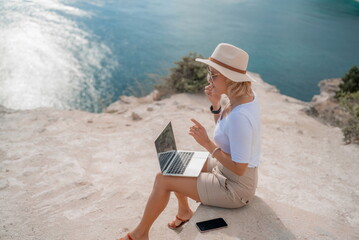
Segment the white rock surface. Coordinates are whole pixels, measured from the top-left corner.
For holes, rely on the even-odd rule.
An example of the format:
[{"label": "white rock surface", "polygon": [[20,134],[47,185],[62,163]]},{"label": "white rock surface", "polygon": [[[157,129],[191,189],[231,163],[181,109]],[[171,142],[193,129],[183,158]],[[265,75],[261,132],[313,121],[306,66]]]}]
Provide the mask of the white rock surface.
[{"label": "white rock surface", "polygon": [[[114,239],[135,227],[141,216],[155,176],[159,169],[153,142],[169,120],[173,122],[178,147],[182,149],[203,150],[188,134],[191,118],[195,118],[205,126],[211,136],[214,129],[214,125],[207,100],[204,95],[177,94],[168,99],[156,102],[146,98],[142,99],[130,98],[115,103],[108,108],[106,113],[97,114],[78,111],[67,111],[51,109],[40,109],[25,111],[14,111],[0,107],[0,240],[21,239],[33,240],[58,239]],[[194,218],[182,231],[177,232],[167,229],[167,222],[175,217],[177,204],[173,195],[167,208],[155,223],[150,234],[153,239],[359,239],[359,234],[359,147],[355,145],[343,145],[341,129],[327,126],[308,116],[302,110],[307,103],[282,95],[273,87],[263,82],[258,75],[254,75],[261,84],[254,86],[261,104],[263,133],[261,165],[259,169],[259,183],[256,200],[252,205],[236,210],[217,209],[200,206]],[[219,215],[231,222],[229,229],[201,235],[194,226],[196,220]],[[131,115],[134,111],[143,119],[133,122]],[[199,205],[192,201],[191,206],[195,209]]]}]

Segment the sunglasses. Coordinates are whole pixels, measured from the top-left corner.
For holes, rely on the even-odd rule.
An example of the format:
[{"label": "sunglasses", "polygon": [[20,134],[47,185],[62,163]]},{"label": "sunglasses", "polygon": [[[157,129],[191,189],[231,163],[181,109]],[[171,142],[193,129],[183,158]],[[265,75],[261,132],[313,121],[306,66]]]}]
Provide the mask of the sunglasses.
[{"label": "sunglasses", "polygon": [[212,84],[215,78],[221,74],[217,73],[219,74],[213,74],[211,70],[209,69],[211,68],[207,68],[208,71],[207,76],[207,81],[211,84]]}]

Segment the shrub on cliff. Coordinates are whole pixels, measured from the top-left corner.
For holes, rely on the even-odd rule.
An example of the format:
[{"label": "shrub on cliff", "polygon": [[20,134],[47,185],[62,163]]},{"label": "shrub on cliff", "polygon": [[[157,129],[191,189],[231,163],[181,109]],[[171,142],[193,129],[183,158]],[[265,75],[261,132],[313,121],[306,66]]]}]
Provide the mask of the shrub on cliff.
[{"label": "shrub on cliff", "polygon": [[195,58],[203,58],[202,56],[196,53],[191,52],[186,56],[182,57],[181,61],[175,62],[176,66],[170,70],[170,75],[161,80],[165,83],[154,86],[160,93],[161,97],[170,95],[174,93],[195,93],[202,92],[204,88],[207,83],[206,78],[207,72],[205,64],[195,61]]},{"label": "shrub on cliff", "polygon": [[354,93],[359,91],[359,70],[357,66],[353,66],[345,75],[342,79],[343,83],[342,82],[339,86],[340,90],[336,93],[336,98],[339,99],[340,97],[349,93]]},{"label": "shrub on cliff", "polygon": [[351,117],[350,118],[347,125],[343,127],[344,140],[348,143],[354,142],[358,143],[359,141],[359,91],[358,91],[354,93],[348,93],[343,95],[339,98],[339,102],[341,106],[342,106],[349,112]]},{"label": "shrub on cliff", "polygon": [[338,100],[340,105],[347,111],[349,112],[351,117],[348,121],[347,125],[342,128],[344,135],[344,140],[348,143],[355,142],[359,143],[359,71],[358,67],[354,66],[349,71],[342,79],[344,81],[339,85],[340,89],[335,95]]}]

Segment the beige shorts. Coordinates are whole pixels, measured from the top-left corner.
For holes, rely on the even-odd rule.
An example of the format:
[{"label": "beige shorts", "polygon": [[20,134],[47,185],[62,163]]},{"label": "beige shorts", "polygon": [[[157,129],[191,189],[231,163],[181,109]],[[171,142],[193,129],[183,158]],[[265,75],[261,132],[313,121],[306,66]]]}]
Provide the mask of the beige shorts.
[{"label": "beige shorts", "polygon": [[207,172],[202,172],[197,179],[197,188],[201,202],[206,205],[228,208],[238,208],[248,204],[252,201],[256,190],[258,179],[258,168],[247,168],[243,176],[238,176],[225,167],[218,161],[214,158],[210,157],[207,160]]}]

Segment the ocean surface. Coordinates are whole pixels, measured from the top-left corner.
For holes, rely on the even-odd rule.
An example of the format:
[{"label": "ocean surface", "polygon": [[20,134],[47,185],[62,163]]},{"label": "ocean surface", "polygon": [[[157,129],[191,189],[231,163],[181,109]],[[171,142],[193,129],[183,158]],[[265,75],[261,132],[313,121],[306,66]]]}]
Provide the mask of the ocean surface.
[{"label": "ocean surface", "polygon": [[221,42],[231,43],[244,49],[250,54],[248,70],[261,74],[264,80],[276,86],[284,94],[309,102],[313,95],[319,93],[318,82],[323,79],[341,77],[354,65],[359,66],[359,2],[355,0],[224,0],[220,1],[208,0],[194,0],[171,1],[149,0],[135,1],[123,0],[0,0],[0,105],[15,109],[30,109],[40,107],[53,107],[65,109],[79,109],[98,113],[121,95],[142,95],[150,92],[161,76],[165,76],[179,59],[190,52],[196,52],[206,57],[210,56],[217,44]]}]

